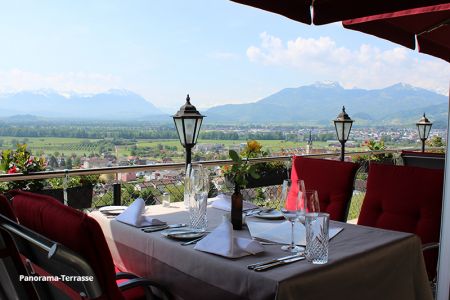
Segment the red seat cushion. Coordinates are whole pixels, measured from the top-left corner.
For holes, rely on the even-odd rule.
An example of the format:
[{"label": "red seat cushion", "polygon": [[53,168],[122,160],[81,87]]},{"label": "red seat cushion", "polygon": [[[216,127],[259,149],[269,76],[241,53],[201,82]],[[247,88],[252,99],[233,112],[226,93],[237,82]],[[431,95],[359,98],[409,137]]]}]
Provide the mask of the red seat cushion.
[{"label": "red seat cushion", "polygon": [[306,190],[317,190],[319,199],[320,211],[329,213],[332,220],[342,221],[346,221],[348,209],[353,193],[353,188],[354,178],[359,165],[354,163],[323,159],[316,159],[297,156],[293,158],[293,162],[291,176],[292,181],[300,179],[304,180]]},{"label": "red seat cushion", "polygon": [[114,264],[107,244],[100,226],[96,221],[85,214],[72,208],[65,206],[55,199],[49,196],[19,191],[13,191],[13,209],[20,223],[29,228],[49,238],[62,244],[83,256],[89,263],[97,276],[106,299],[125,299],[118,287],[115,280]]},{"label": "red seat cushion", "polygon": [[[439,242],[444,171],[442,170],[402,166],[371,164],[369,170],[366,193],[357,224],[417,234],[421,239],[422,243]],[[430,254],[424,252],[429,276],[433,278],[436,271],[437,253],[430,250]]]}]

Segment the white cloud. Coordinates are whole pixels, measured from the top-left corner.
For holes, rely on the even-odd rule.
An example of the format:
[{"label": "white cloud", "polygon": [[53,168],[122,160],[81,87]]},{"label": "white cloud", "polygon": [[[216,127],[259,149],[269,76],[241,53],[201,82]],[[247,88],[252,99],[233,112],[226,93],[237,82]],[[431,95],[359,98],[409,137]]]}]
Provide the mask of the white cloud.
[{"label": "white cloud", "polygon": [[420,59],[410,50],[401,46],[386,50],[382,50],[374,46],[363,44],[356,51],[337,45],[335,41],[329,37],[321,37],[317,39],[299,37],[284,43],[281,39],[264,32],[260,34],[261,42],[260,46],[250,46],[247,50],[247,57],[252,62],[268,66],[275,66],[291,68],[304,73],[307,72],[311,80],[332,79],[338,81],[345,87],[380,88],[400,82],[404,82],[415,86],[437,91],[448,95],[450,72],[450,64],[438,59]]},{"label": "white cloud", "polygon": [[103,92],[110,89],[119,87],[120,79],[116,76],[105,74],[78,72],[74,72],[51,74],[43,74],[35,73],[18,69],[14,69],[6,71],[0,71],[0,92],[14,92],[24,90],[29,90],[52,89],[61,92],[94,93]]}]

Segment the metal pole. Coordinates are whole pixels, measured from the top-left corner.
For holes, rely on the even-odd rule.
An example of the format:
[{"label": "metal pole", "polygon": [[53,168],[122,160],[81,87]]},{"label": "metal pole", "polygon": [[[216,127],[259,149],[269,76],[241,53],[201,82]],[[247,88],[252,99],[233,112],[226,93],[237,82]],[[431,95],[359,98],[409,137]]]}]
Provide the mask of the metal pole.
[{"label": "metal pole", "polygon": [[340,161],[344,161],[345,151],[345,141],[340,141],[341,145],[341,150]]},{"label": "metal pole", "polygon": [[117,206],[120,206],[121,204],[121,184],[119,183],[114,183],[113,186],[113,204]]},{"label": "metal pole", "polygon": [[426,139],[422,139],[422,152],[425,152],[425,143]]},{"label": "metal pole", "polygon": [[185,165],[185,169],[187,169],[187,165],[191,163],[191,153],[192,147],[188,147],[187,145],[186,150],[186,154]]},{"label": "metal pole", "polygon": [[[449,164],[450,154],[449,149],[450,137],[447,133],[445,166],[444,173],[444,185],[443,198],[441,222],[439,255],[438,264],[437,291],[436,300],[449,300],[450,280],[450,268],[448,267],[450,264],[450,193],[449,189],[450,185],[450,168]],[[448,119],[447,125],[447,129],[450,124],[450,119]],[[450,111],[450,107],[449,105],[448,111]]]}]

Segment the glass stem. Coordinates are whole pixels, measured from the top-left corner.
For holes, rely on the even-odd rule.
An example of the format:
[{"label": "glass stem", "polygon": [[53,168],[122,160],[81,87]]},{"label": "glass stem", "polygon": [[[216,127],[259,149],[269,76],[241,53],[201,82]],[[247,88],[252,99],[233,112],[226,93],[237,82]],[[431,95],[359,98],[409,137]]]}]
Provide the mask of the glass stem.
[{"label": "glass stem", "polygon": [[291,222],[291,244],[290,248],[293,249],[295,248],[294,237],[294,222]]}]

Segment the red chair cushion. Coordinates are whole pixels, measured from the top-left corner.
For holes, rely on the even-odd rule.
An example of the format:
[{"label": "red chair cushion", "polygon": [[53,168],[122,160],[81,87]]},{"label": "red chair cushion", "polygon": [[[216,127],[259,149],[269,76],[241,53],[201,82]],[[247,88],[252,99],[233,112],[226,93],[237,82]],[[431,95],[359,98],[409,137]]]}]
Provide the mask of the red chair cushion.
[{"label": "red chair cushion", "polygon": [[13,209],[20,223],[25,226],[49,238],[62,244],[83,256],[89,263],[97,276],[106,299],[125,299],[118,287],[115,280],[114,264],[108,247],[102,231],[99,224],[93,219],[81,212],[62,204],[57,200],[49,196],[20,191],[13,191]]},{"label": "red chair cushion", "polygon": [[320,211],[329,213],[332,220],[342,221],[346,221],[348,209],[353,193],[353,184],[355,175],[360,165],[354,163],[323,159],[316,159],[297,156],[293,158],[291,176],[291,180],[303,179],[307,190],[317,190],[319,199]]},{"label": "red chair cushion", "polygon": [[[413,233],[418,235],[421,239],[422,243],[439,242],[444,170],[402,166],[371,164],[369,170],[366,193],[357,224],[380,228]],[[436,271],[437,252],[427,251],[425,255],[428,273],[431,278]]]}]

